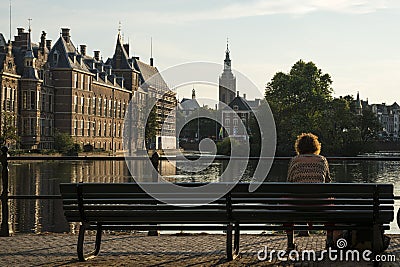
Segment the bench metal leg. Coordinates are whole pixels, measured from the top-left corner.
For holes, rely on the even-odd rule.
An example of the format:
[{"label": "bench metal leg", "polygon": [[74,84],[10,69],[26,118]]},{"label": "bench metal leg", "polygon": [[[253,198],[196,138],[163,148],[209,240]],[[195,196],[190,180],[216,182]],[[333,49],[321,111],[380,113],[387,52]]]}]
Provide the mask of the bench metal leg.
[{"label": "bench metal leg", "polygon": [[87,254],[84,254],[84,238],[87,227],[88,228],[89,224],[85,223],[82,223],[79,229],[79,233],[78,240],[77,249],[78,257],[79,261],[83,262],[89,259],[93,258],[99,254],[100,250],[102,233],[102,228],[100,224],[97,225],[96,233],[95,248],[93,251]]},{"label": "bench metal leg", "polygon": [[232,224],[228,224],[227,227],[227,237],[226,246],[227,260],[229,261],[233,260],[232,247],[232,228],[233,228]]},{"label": "bench metal leg", "polygon": [[235,226],[234,243],[234,257],[237,257],[239,255],[240,239],[240,228],[238,223],[236,223]]},{"label": "bench metal leg", "polygon": [[[226,244],[227,260],[230,261],[236,258],[239,254],[239,240],[240,236],[239,225],[240,224],[236,223],[234,228],[233,224],[228,224],[227,227],[227,240]],[[234,237],[234,241],[233,238],[233,229],[235,230]],[[233,242],[233,252],[232,249],[232,240]]]}]

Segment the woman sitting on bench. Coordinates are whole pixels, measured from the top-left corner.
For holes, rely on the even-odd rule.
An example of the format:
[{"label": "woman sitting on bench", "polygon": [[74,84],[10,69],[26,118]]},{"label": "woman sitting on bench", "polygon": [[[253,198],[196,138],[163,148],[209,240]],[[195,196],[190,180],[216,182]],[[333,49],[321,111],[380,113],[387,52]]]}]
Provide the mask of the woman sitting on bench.
[{"label": "woman sitting on bench", "polygon": [[[317,136],[311,133],[302,133],[297,138],[295,144],[296,156],[292,158],[289,164],[287,180],[289,182],[304,183],[329,183],[331,180],[328,163],[325,157],[319,155],[321,148],[321,144],[318,140]],[[295,250],[296,246],[294,242],[294,234],[293,230],[286,230],[288,240],[287,251]],[[327,247],[333,245],[333,230],[327,230],[327,239],[326,243]],[[289,227],[293,226],[293,224],[285,224],[285,226]]]}]

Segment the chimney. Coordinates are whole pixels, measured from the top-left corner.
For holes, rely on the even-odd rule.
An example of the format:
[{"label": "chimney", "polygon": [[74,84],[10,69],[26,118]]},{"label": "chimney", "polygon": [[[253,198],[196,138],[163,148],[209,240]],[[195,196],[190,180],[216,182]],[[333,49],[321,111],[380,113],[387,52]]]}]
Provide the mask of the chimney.
[{"label": "chimney", "polygon": [[154,62],[153,58],[150,58],[150,66],[153,66],[154,64]]},{"label": "chimney", "polygon": [[123,46],[129,58],[129,43],[125,44],[123,44]]},{"label": "chimney", "polygon": [[40,46],[40,50],[44,53],[44,49],[46,44],[46,32],[44,31],[42,31],[41,38]]},{"label": "chimney", "polygon": [[245,100],[246,98],[246,94],[244,92],[243,97]]},{"label": "chimney", "polygon": [[237,97],[239,97],[239,91],[237,91]]},{"label": "chimney", "polygon": [[84,45],[80,45],[80,52],[82,56],[86,56],[86,45],[82,44]]},{"label": "chimney", "polygon": [[64,40],[68,43],[70,42],[70,29],[68,28],[62,28],[62,36]]},{"label": "chimney", "polygon": [[95,52],[94,50],[94,56],[95,60],[99,61],[100,59],[100,51],[96,50]]},{"label": "chimney", "polygon": [[51,50],[52,40],[46,40],[46,46],[49,51]]}]

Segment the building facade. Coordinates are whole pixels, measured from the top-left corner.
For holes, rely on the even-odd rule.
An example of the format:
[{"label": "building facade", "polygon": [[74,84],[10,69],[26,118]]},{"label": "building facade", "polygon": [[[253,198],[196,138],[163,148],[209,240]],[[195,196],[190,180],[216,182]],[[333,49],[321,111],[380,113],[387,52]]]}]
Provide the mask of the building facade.
[{"label": "building facade", "polygon": [[[135,127],[145,127],[146,123],[143,115],[149,93],[168,91],[166,84],[155,84],[148,90],[144,90],[139,87],[145,80],[148,74],[144,67],[139,68],[138,59],[129,56],[129,45],[124,43],[119,32],[118,35],[114,55],[105,62],[100,58],[100,51],[95,51],[92,56],[88,55],[86,45],[80,45],[80,50],[74,45],[68,28],[62,28],[60,38],[52,45],[51,40],[46,40],[46,33],[42,32],[39,44],[31,42],[31,27],[27,32],[22,28],[18,28],[18,32],[13,41],[8,43],[0,33],[0,75],[1,89],[0,94],[2,114],[0,128],[1,136],[5,136],[3,132],[13,126],[18,137],[17,142],[5,144],[27,149],[52,149],[54,144],[54,135],[56,131],[66,133],[72,137],[73,141],[82,146],[89,145],[96,149],[111,151],[119,151],[123,149],[122,140],[125,115],[130,108],[129,115],[134,118]],[[170,93],[160,101],[160,105],[164,110],[173,109],[176,105],[175,95]],[[145,135],[132,136],[131,150],[145,150]],[[174,117],[168,127],[171,133],[175,134]],[[166,121],[158,111],[157,119],[161,122]],[[150,66],[153,72],[159,72],[155,67]]]},{"label": "building facade", "polygon": [[[223,72],[219,78],[219,101],[224,103],[227,105],[232,102],[235,97],[236,93],[236,77],[233,75],[231,67],[230,51],[227,43],[227,47],[225,52],[224,67]],[[220,104],[219,109],[223,109]]]}]

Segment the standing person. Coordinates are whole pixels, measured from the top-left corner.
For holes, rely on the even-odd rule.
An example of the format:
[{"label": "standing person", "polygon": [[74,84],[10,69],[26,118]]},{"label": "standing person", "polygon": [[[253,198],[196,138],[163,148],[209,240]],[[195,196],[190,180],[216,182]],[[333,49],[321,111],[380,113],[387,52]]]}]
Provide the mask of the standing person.
[{"label": "standing person", "polygon": [[[288,182],[309,183],[329,183],[331,180],[328,162],[324,156],[319,155],[321,148],[321,144],[318,140],[317,136],[311,133],[303,133],[296,137],[295,148],[297,155],[290,160],[288,171],[287,180]],[[296,246],[294,242],[294,234],[293,230],[287,230],[288,245],[287,252],[296,249]],[[327,230],[327,237],[326,246],[333,246],[333,230]],[[290,224],[285,226],[291,226]]]}]

